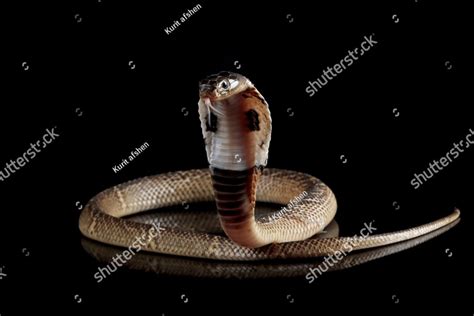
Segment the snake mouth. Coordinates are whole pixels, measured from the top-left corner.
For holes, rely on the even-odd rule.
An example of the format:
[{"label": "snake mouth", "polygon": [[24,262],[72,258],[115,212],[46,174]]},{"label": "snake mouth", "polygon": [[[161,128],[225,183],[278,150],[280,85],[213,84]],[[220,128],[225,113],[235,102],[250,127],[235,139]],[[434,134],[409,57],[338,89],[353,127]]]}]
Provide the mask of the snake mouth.
[{"label": "snake mouth", "polygon": [[214,86],[208,83],[202,83],[204,84],[200,84],[199,88],[200,98],[204,99],[206,98],[213,99],[217,97],[214,90],[215,90]]},{"label": "snake mouth", "polygon": [[224,113],[223,113],[215,107],[212,104],[211,98],[207,97],[202,98],[202,99],[207,108],[208,114],[209,114],[208,117],[210,121],[211,119],[210,113],[211,115],[211,113],[217,116],[224,116]]}]

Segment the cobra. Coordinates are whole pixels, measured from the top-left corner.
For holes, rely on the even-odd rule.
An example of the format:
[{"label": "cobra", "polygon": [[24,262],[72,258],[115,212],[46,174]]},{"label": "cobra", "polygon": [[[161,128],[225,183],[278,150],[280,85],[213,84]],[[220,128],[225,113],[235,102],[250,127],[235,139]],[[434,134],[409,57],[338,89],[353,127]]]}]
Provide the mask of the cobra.
[{"label": "cobra", "polygon": [[[137,179],[109,188],[92,198],[83,210],[79,219],[79,228],[84,236],[108,244],[125,247],[136,247],[138,236],[151,236],[143,239],[140,249],[165,254],[212,259],[249,261],[254,260],[304,258],[329,255],[342,250],[349,243],[354,244],[353,250],[384,246],[424,235],[450,224],[460,217],[460,212],[457,208],[450,215],[426,224],[408,229],[388,233],[371,235],[365,238],[345,237],[315,238],[334,218],[337,207],[336,198],[328,186],[313,176],[295,171],[266,168],[271,137],[272,123],[268,104],[249,79],[239,74],[228,72],[221,72],[201,80],[199,87],[199,113],[209,168],[172,172]],[[225,235],[179,229],[172,221],[160,228],[159,234],[152,234],[152,224],[145,222],[131,221],[123,217],[153,209],[181,204],[215,200],[220,223]],[[258,201],[284,205],[303,192],[307,193],[289,208],[271,220],[257,219],[255,215],[255,206]],[[206,218],[194,217],[195,225],[205,225]]]}]

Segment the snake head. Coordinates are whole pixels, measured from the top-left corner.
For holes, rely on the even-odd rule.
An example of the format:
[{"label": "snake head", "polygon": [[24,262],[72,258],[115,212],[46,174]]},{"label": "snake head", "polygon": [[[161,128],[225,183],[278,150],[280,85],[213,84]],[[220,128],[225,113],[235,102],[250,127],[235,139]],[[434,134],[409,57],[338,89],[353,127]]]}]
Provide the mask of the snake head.
[{"label": "snake head", "polygon": [[242,91],[248,88],[251,84],[249,80],[244,76],[237,73],[230,72],[226,71],[223,71],[216,74],[209,75],[209,76],[199,82],[199,90],[201,99],[209,99],[212,101],[220,100],[226,98]]}]

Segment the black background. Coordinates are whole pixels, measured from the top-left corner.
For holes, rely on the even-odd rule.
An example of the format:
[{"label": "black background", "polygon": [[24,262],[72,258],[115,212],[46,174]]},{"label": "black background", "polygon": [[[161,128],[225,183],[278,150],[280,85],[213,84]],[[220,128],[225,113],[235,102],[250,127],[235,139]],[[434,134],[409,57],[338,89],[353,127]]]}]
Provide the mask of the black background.
[{"label": "black background", "polygon": [[[46,129],[56,126],[60,137],[33,160],[0,185],[2,205],[0,209],[1,251],[0,264],[8,275],[0,281],[0,315],[24,315],[29,310],[53,314],[88,314],[99,309],[110,312],[131,309],[135,315],[245,312],[249,310],[306,310],[314,314],[322,310],[382,314],[419,310],[436,311],[446,308],[453,315],[472,314],[471,270],[465,269],[472,225],[472,161],[474,154],[472,147],[416,191],[409,183],[415,172],[422,173],[431,161],[444,155],[474,127],[466,94],[469,84],[462,80],[465,66],[460,56],[464,28],[463,9],[455,3],[434,4],[424,0],[357,4],[342,3],[296,3],[258,5],[244,1],[212,1],[144,4],[130,1],[122,4],[106,0],[52,4],[19,2],[15,8],[2,8],[2,83],[1,166],[24,153],[30,143],[40,138]],[[310,286],[305,279],[283,280],[197,280],[122,269],[98,285],[92,277],[99,264],[82,250],[77,222],[80,211],[75,202],[83,204],[101,190],[130,179],[168,171],[207,167],[197,110],[197,82],[204,76],[222,70],[237,71],[249,77],[269,102],[274,125],[268,166],[308,172],[324,180],[335,192],[339,206],[337,217],[342,236],[356,234],[364,222],[375,220],[380,232],[415,226],[449,214],[456,205],[462,211],[462,220],[453,230],[423,245],[353,269],[325,274]],[[309,80],[317,80],[324,68],[334,65],[371,33],[378,44],[311,98],[304,92]],[[116,175],[111,168],[146,140],[151,147]],[[163,30],[199,2],[203,8],[168,36]],[[185,305],[180,298],[184,292],[190,299]],[[76,294],[83,300],[79,303],[73,298]],[[340,156],[348,158],[343,165]],[[27,61],[28,71],[21,66]]]}]

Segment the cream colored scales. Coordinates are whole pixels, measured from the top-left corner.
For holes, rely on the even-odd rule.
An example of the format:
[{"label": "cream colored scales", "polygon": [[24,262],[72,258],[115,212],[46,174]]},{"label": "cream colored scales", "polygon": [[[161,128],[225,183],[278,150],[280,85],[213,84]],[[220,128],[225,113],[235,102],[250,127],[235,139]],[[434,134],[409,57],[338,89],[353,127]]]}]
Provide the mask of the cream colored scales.
[{"label": "cream colored scales", "polygon": [[[172,225],[163,228],[159,235],[150,239],[142,249],[153,252],[182,256],[229,260],[253,260],[314,257],[328,255],[342,249],[354,237],[309,238],[324,229],[334,218],[337,206],[334,194],[326,185],[313,176],[293,171],[264,168],[267,162],[272,126],[268,105],[262,96],[248,79],[241,75],[227,72],[222,72],[200,81],[199,116],[210,168],[166,173],[134,180],[103,191],[89,201],[78,220],[81,233],[92,239],[117,246],[129,247],[137,237],[146,234],[152,228],[151,224],[135,222],[120,217],[157,208],[196,202],[216,201],[220,223],[227,236],[182,230]],[[361,240],[357,239],[355,250],[382,246],[421,236],[455,221],[461,213],[456,209],[451,215],[427,224],[401,231],[370,236]],[[304,196],[287,211],[269,220],[255,220],[254,208],[257,201],[276,203],[285,205],[297,196]],[[366,199],[370,202],[369,191]]]}]

